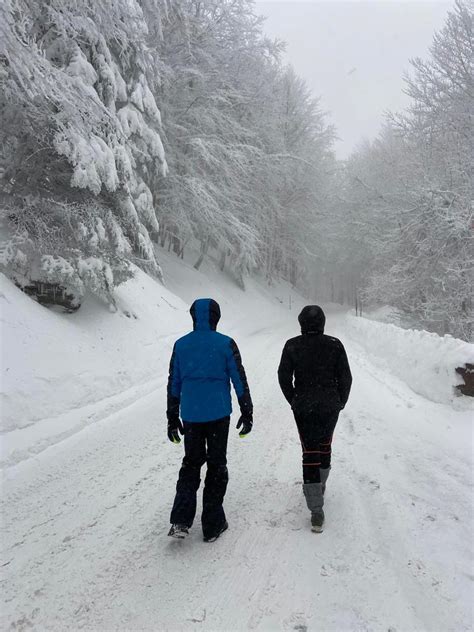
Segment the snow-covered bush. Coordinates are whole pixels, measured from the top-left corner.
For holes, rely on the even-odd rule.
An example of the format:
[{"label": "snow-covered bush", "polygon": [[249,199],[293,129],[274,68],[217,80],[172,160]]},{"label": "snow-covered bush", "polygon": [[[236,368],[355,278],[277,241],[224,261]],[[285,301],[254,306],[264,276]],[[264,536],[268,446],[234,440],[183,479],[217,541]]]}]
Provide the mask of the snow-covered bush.
[{"label": "snow-covered bush", "polygon": [[113,288],[132,276],[130,264],[131,247],[112,211],[97,205],[61,204],[51,200],[42,199],[35,204],[25,205],[20,208],[9,208],[3,219],[2,232],[10,230],[10,238],[6,240],[0,256],[0,269],[22,286],[28,285],[30,280],[57,283],[70,293],[80,299],[87,289],[110,303],[114,303]]}]

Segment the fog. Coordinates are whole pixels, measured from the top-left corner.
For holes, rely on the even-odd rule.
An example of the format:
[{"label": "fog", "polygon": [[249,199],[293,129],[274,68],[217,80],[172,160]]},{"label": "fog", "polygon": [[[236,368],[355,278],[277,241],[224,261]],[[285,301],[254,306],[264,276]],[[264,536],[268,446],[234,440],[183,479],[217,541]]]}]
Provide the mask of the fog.
[{"label": "fog", "polygon": [[379,128],[385,111],[402,109],[409,102],[403,91],[403,74],[409,67],[409,58],[427,56],[434,32],[440,29],[453,2],[316,2],[282,1],[256,2],[257,12],[267,17],[264,29],[270,37],[282,39],[287,43],[286,58],[300,76],[304,77],[316,96],[321,96],[321,106],[330,113],[330,118],[337,128],[339,139],[335,146],[338,158],[345,158],[363,138],[374,138]]}]

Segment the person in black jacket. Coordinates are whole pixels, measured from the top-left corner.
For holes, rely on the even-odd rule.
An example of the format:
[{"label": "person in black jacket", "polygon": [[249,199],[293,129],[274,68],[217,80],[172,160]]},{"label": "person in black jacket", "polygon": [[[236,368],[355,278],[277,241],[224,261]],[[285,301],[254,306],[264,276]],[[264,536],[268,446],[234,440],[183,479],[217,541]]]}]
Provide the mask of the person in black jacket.
[{"label": "person in black jacket", "polygon": [[339,339],[324,334],[325,318],[323,310],[318,305],[310,305],[303,308],[298,318],[302,334],[287,341],[284,347],[278,371],[279,384],[284,395],[292,408],[299,434],[303,453],[303,490],[311,515],[312,529],[318,532],[322,531],[324,520],[324,493],[330,470],[332,437],[340,412],[347,402],[351,388],[352,378],[346,353],[343,345]]}]

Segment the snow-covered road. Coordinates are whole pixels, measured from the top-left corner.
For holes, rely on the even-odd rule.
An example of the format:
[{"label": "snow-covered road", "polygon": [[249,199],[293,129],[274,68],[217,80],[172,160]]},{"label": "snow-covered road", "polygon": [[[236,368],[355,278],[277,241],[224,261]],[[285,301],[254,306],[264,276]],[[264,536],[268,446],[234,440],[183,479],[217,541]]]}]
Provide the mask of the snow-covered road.
[{"label": "snow-covered road", "polygon": [[3,488],[3,627],[14,630],[326,630],[457,631],[471,629],[472,562],[470,544],[472,526],[470,444],[470,430],[464,415],[414,394],[404,383],[375,367],[359,346],[344,334],[342,315],[330,314],[327,330],[344,339],[355,378],[350,403],[339,419],[334,444],[333,468],[327,490],[325,533],[312,534],[301,490],[300,451],[293,420],[276,382],[276,369],[284,340],[298,332],[293,311],[285,322],[267,329],[260,322],[237,338],[241,346],[255,404],[255,431],[243,441],[233,429],[229,443],[230,482],[225,504],[230,528],[215,544],[203,543],[198,520],[186,542],[167,539],[168,520],[182,449],[167,442],[164,422],[166,357],[161,377],[129,394],[124,406],[110,398],[103,409],[106,416],[64,440],[6,470]]}]

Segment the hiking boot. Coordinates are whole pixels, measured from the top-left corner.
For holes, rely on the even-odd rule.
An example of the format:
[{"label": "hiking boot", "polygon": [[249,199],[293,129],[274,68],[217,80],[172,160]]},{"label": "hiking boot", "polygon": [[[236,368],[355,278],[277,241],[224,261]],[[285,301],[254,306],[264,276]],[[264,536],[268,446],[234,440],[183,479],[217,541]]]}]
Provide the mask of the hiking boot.
[{"label": "hiking boot", "polygon": [[204,538],[204,542],[214,542],[224,531],[228,529],[228,524],[226,520],[221,527],[214,533],[210,535],[204,535],[203,540]]},{"label": "hiking boot", "polygon": [[313,532],[320,533],[323,531],[323,527],[325,516],[322,508],[318,510],[311,513],[311,525],[312,525],[311,529]]},{"label": "hiking boot", "polygon": [[170,529],[168,533],[168,536],[178,539],[185,539],[189,534],[189,530],[187,526],[186,525],[172,524]]},{"label": "hiking boot", "polygon": [[317,483],[307,483],[303,484],[303,490],[307,505],[311,513],[311,517],[312,531],[317,532],[321,532],[324,521],[324,511],[323,513],[324,498],[322,490],[322,482]]}]

